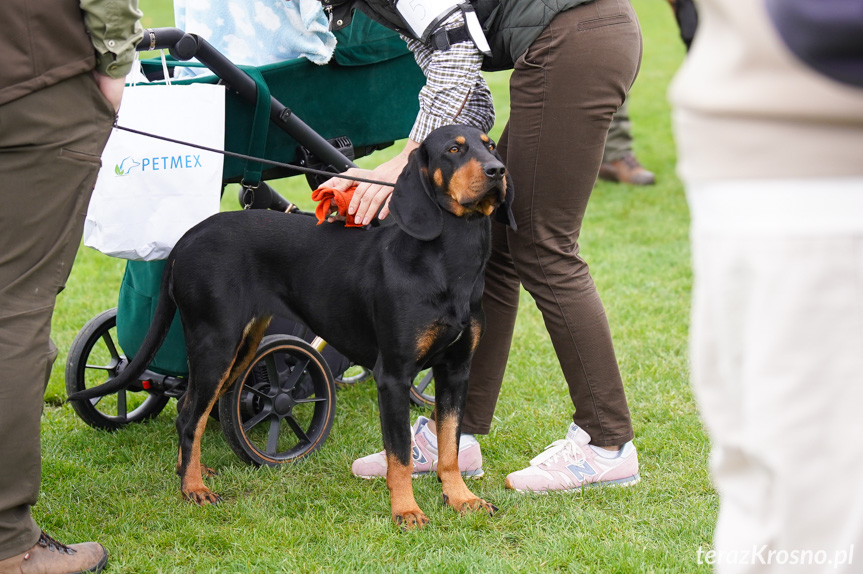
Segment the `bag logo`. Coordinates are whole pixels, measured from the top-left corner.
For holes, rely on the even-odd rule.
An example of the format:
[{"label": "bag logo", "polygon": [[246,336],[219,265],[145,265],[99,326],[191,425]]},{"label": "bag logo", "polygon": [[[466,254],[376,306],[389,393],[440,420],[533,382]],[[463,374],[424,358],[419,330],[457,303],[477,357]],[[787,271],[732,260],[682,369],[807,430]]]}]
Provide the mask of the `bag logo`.
[{"label": "bag logo", "polygon": [[120,163],[115,165],[114,171],[116,176],[120,177],[124,176],[131,175],[134,169],[140,167],[139,172],[144,173],[144,172],[165,171],[179,169],[186,169],[203,168],[200,155],[179,155],[171,156],[144,157],[139,161],[131,156],[124,158]]},{"label": "bag logo", "polygon": [[[129,175],[130,171],[141,164],[135,160],[131,156],[122,160],[120,164],[115,165],[114,171],[117,176],[122,176]],[[128,166],[126,165],[127,161],[130,162]]]}]

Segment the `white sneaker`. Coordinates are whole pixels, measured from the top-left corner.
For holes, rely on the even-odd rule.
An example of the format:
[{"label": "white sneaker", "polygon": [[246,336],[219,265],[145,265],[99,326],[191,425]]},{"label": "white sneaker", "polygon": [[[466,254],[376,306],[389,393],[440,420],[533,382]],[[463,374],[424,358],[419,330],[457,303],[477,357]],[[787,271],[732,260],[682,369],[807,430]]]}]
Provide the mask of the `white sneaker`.
[{"label": "white sneaker", "polygon": [[573,423],[570,427],[565,439],[555,441],[542,453],[530,461],[530,466],[522,470],[508,474],[504,486],[519,492],[579,491],[584,487],[599,486],[627,486],[635,484],[640,480],[637,452],[631,441],[622,446],[616,457],[607,458],[599,454],[589,445],[591,438],[588,433]]},{"label": "white sneaker", "polygon": [[[413,477],[421,476],[436,473],[438,462],[437,438],[428,428],[429,419],[420,415],[411,429],[412,441]],[[472,437],[461,437],[458,456],[459,469],[465,477],[478,478],[484,474],[482,467],[482,457],[479,443]],[[385,451],[381,451],[355,460],[352,465],[352,473],[358,477],[368,479],[385,477],[387,472],[387,461]]]}]

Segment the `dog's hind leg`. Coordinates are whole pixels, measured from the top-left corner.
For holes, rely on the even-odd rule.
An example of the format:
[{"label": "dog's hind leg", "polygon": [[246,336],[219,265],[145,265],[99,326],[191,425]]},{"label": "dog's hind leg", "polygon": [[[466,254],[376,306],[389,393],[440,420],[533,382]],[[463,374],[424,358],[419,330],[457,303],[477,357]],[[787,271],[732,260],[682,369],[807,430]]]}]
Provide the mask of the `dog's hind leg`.
[{"label": "dog's hind leg", "polygon": [[[217,503],[222,499],[206,487],[202,479],[203,474],[214,475],[213,471],[201,463],[201,440],[209,415],[217,400],[248,366],[269,322],[268,317],[251,320],[246,326],[239,340],[221,333],[217,337],[210,333],[204,338],[186,336],[188,340],[196,342],[196,346],[189,348],[190,379],[188,389],[177,418],[177,427],[179,439],[178,462],[177,472],[181,479],[181,492],[185,498],[200,505]],[[223,349],[236,349],[231,356],[225,358]]]},{"label": "dog's hind leg", "polygon": [[218,393],[219,398],[226,393],[236,381],[238,377],[248,369],[256,353],[258,347],[272,319],[272,316],[252,320],[244,331],[244,336],[242,340],[230,373],[226,380],[226,384],[222,385]]},{"label": "dog's hind leg", "polygon": [[443,363],[435,366],[433,370],[436,392],[435,417],[437,429],[438,452],[439,456],[437,473],[442,485],[444,502],[460,513],[464,513],[468,511],[483,510],[492,516],[498,508],[478,497],[469,490],[459,469],[458,460],[458,449],[462,416],[464,411],[472,350],[473,343],[465,337],[451,348]]},{"label": "dog's hind leg", "polygon": [[416,502],[413,491],[412,478],[413,468],[411,436],[409,416],[409,377],[400,377],[376,371],[379,407],[383,439],[387,462],[387,472],[386,481],[390,494],[392,520],[404,530],[423,527],[428,523],[428,519]]}]

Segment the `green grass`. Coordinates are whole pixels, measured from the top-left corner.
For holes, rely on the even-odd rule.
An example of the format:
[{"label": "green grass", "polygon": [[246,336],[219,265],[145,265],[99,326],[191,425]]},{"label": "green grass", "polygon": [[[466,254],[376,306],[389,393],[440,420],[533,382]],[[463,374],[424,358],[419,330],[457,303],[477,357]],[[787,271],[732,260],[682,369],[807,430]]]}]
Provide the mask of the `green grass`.
[{"label": "green grass", "polygon": [[[592,490],[576,495],[526,496],[505,491],[502,480],[563,433],[573,408],[541,319],[528,295],[523,294],[516,335],[492,433],[482,440],[486,476],[470,486],[501,509],[496,516],[458,516],[441,504],[440,487],[435,479],[415,480],[416,498],[432,521],[422,532],[401,533],[391,524],[386,484],[359,480],[350,475],[351,460],[381,448],[375,390],[371,382],[339,391],[336,419],[329,439],[319,452],[300,463],[276,469],[247,467],[234,456],[212,420],[203,440],[203,459],[221,472],[209,484],[226,498],[220,506],[200,509],[182,501],[173,470],[176,458],[173,401],[155,421],[108,434],[90,429],[64,404],[63,366],[66,351],[82,324],[103,310],[115,306],[123,263],[82,248],[65,292],[60,296],[54,319],[54,337],[61,350],[48,390],[43,426],[43,495],[34,512],[40,525],[63,541],[99,540],[111,551],[110,572],[403,572],[691,572],[707,570],[696,563],[697,548],[710,545],[718,502],[705,468],[708,447],[687,381],[686,347],[690,281],[687,212],[681,186],[674,173],[675,158],[665,90],[684,53],[665,2],[636,0],[645,36],[644,62],[630,101],[639,159],[657,173],[658,184],[645,189],[599,182],[586,217],[581,243],[608,312],[633,417],[643,480],[636,488]],[[146,26],[172,26],[171,5],[163,0],[142,0]],[[499,103],[498,133],[505,120],[506,74],[488,76]],[[278,187],[297,202],[309,192],[297,178]],[[385,151],[363,163],[368,166],[389,157]],[[232,191],[223,202],[227,209],[235,202]]]}]

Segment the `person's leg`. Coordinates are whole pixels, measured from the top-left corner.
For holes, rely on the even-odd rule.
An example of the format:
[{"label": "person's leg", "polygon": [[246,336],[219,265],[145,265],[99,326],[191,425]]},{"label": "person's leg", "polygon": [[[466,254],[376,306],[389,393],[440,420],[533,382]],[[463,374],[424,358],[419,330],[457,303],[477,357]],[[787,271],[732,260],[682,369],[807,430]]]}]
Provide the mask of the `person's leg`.
[{"label": "person's leg", "polygon": [[0,356],[0,459],[5,467],[0,476],[0,560],[28,550],[40,539],[40,530],[30,515],[30,509],[37,501],[41,476],[40,425],[45,378],[51,352],[49,337],[51,317],[56,296],[65,283],[79,245],[87,204],[98,172],[101,151],[110,132],[114,113],[88,73],[0,106],[0,228]]},{"label": "person's leg", "polygon": [[628,112],[628,96],[614,115],[608,131],[608,135],[601,163],[605,164],[619,160],[633,152],[632,126]]},{"label": "person's leg", "polygon": [[[863,288],[863,218],[857,198],[863,179],[845,186],[852,201],[836,205],[819,230],[811,227],[831,194],[829,183],[757,181],[743,187],[731,182],[688,194],[693,215],[692,242],[694,277],[691,335],[692,383],[712,444],[711,471],[721,501],[714,546],[717,573],[786,572],[795,551],[802,571],[820,571],[818,566],[839,572],[860,571],[849,559],[863,546],[863,444],[857,439],[863,431],[863,421],[858,412],[863,400],[863,309],[859,301]],[[850,214],[859,230],[844,229],[838,222]],[[790,220],[781,213],[793,205],[805,206]]]},{"label": "person's leg", "polygon": [[628,96],[614,116],[610,126],[599,174],[600,179],[634,185],[651,185],[655,183],[655,175],[640,164],[633,151],[632,125],[628,112]]},{"label": "person's leg", "polygon": [[[507,232],[506,243],[496,237],[494,257],[506,264],[509,256],[501,250],[508,245],[518,276],[541,310],[577,410],[572,420],[591,435],[596,446],[620,446],[634,437],[605,312],[585,263],[579,256],[577,241],[588,200],[600,165],[608,127],[634,79],[640,61],[641,39],[634,12],[626,1],[600,0],[559,14],[516,65],[511,81],[511,114],[504,142],[507,168],[513,178],[516,195],[514,210],[519,230]],[[501,331],[487,330],[474,357],[466,416],[466,431],[487,432],[494,404],[507,358],[518,294],[509,267],[491,265],[486,276],[486,293],[503,292],[484,307],[488,324]]]}]

